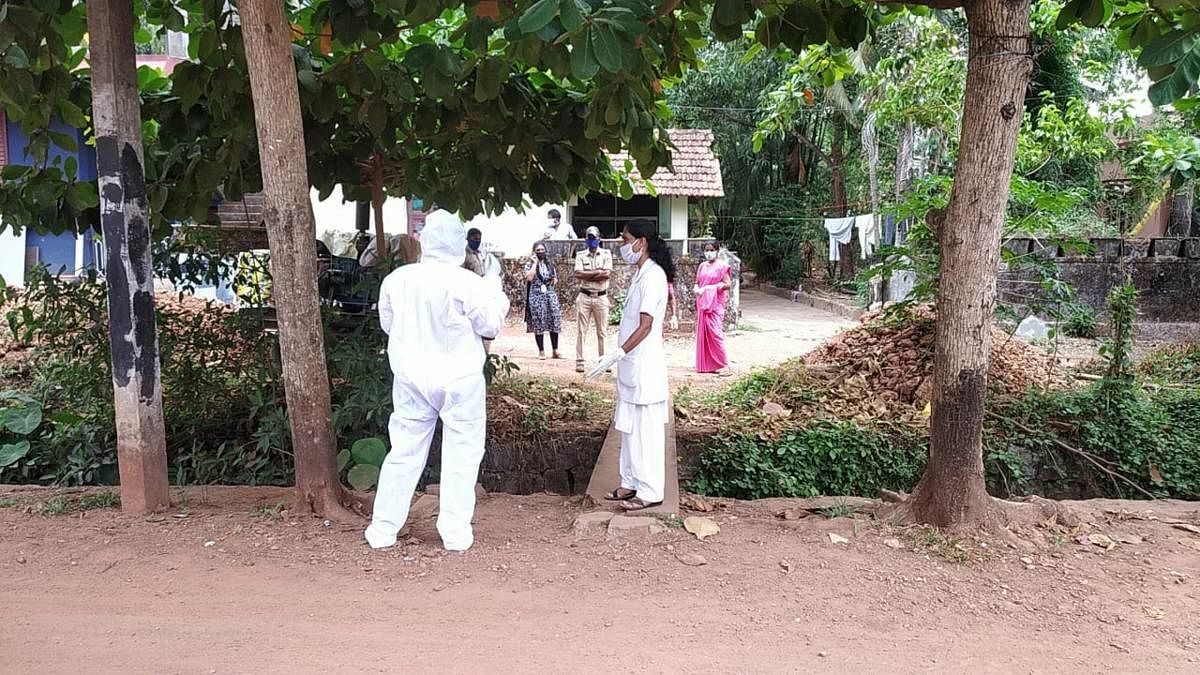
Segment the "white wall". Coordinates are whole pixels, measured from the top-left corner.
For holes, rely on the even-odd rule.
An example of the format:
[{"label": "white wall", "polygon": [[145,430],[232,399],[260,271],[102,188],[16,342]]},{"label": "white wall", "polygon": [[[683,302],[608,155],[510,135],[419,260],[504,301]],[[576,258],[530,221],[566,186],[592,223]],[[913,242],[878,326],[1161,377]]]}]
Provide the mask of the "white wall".
[{"label": "white wall", "polygon": [[467,223],[468,228],[475,227],[480,229],[484,242],[494,250],[502,251],[506,257],[519,257],[529,253],[534,243],[542,238],[547,227],[549,209],[557,208],[567,219],[567,209],[565,205],[544,204],[528,207],[524,213],[520,213],[516,209],[508,208],[496,216],[477,216]]},{"label": "white wall", "polygon": [[12,228],[6,227],[0,235],[0,276],[8,286],[17,287],[23,287],[24,278],[25,248],[25,232],[14,233]]},{"label": "white wall", "polygon": [[670,196],[670,239],[680,240],[688,238],[688,198],[685,196]]}]

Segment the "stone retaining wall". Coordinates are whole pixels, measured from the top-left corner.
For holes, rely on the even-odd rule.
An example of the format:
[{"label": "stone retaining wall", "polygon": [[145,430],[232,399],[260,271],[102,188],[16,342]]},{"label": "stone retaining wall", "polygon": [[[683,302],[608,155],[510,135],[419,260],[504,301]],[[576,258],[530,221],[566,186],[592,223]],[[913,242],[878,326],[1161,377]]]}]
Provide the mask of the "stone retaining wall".
[{"label": "stone retaining wall", "polygon": [[[531,494],[543,492],[562,494],[578,494],[585,491],[604,440],[608,419],[607,415],[600,420],[603,424],[588,426],[583,422],[578,429],[567,432],[548,432],[534,433],[518,440],[502,440],[489,436],[480,470],[480,482],[487,491],[511,494]],[[420,486],[439,482],[441,438],[441,426],[439,422],[431,447],[428,463]]]},{"label": "stone retaining wall", "polygon": [[[1018,255],[1032,255],[1054,260],[1061,279],[1075,287],[1079,302],[1090,307],[1103,317],[1107,311],[1106,299],[1111,288],[1123,282],[1128,269],[1138,293],[1139,322],[1171,324],[1200,324],[1200,239],[1155,238],[1139,240],[1091,239],[1095,253],[1088,255],[1070,255],[1059,246],[1033,239],[1015,239],[1004,243],[1005,248]],[[1028,296],[1039,297],[1042,293],[1035,273],[1029,270],[1013,270],[1003,265],[998,277],[998,301],[1023,309],[1031,302]]]}]

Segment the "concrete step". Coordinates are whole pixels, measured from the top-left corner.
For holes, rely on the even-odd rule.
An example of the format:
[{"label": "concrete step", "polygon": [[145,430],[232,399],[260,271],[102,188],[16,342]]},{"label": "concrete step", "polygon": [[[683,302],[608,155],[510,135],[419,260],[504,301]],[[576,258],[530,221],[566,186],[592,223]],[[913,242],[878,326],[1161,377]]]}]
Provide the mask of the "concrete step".
[{"label": "concrete step", "polygon": [[[604,495],[619,485],[619,460],[621,441],[621,435],[610,422],[606,437],[588,485],[586,494],[600,507],[620,511],[619,504],[604,500]],[[677,514],[679,510],[679,487],[676,442],[676,431],[673,399],[668,398],[668,421],[666,431],[665,461],[666,465],[664,500],[661,506],[639,511],[632,515],[652,513]]]}]

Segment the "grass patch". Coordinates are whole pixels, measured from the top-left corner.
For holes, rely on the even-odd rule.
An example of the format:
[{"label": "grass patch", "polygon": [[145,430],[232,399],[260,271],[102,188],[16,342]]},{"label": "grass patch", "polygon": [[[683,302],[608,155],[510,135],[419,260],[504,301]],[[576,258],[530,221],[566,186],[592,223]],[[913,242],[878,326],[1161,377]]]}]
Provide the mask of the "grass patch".
[{"label": "grass patch", "polygon": [[252,513],[259,517],[271,519],[281,519],[282,513],[286,506],[285,502],[281,500],[273,504],[262,504],[253,509]]},{"label": "grass patch", "polygon": [[973,543],[961,537],[947,534],[933,527],[924,525],[910,528],[903,532],[904,536],[913,547],[933,554],[949,562],[957,564],[968,564],[990,560],[994,554],[987,548]]},{"label": "grass patch", "polygon": [[105,508],[115,508],[120,506],[121,502],[119,494],[114,491],[106,491],[86,496],[79,499],[78,504],[79,510],[89,510]]},{"label": "grass patch", "polygon": [[17,499],[7,498],[5,499],[0,499],[0,508],[10,508],[15,507],[18,503]]},{"label": "grass patch", "polygon": [[850,504],[843,498],[838,498],[833,505],[821,509],[820,511],[823,516],[829,519],[844,517],[852,517],[861,510],[857,505]]}]

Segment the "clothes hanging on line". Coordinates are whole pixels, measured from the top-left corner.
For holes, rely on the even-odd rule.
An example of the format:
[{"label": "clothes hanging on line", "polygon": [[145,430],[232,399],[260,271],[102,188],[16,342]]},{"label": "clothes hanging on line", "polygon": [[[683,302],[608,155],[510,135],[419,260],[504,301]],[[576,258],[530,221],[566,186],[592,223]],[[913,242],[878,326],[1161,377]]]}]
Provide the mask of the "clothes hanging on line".
[{"label": "clothes hanging on line", "polygon": [[829,235],[829,260],[836,261],[840,260],[839,245],[850,244],[853,228],[856,219],[852,217],[844,218],[826,218],[824,221],[824,226]]},{"label": "clothes hanging on line", "polygon": [[875,218],[874,214],[864,214],[854,218],[856,226],[858,230],[858,236],[860,247],[861,257],[865,259],[878,247],[879,241],[879,234],[875,224]]}]

